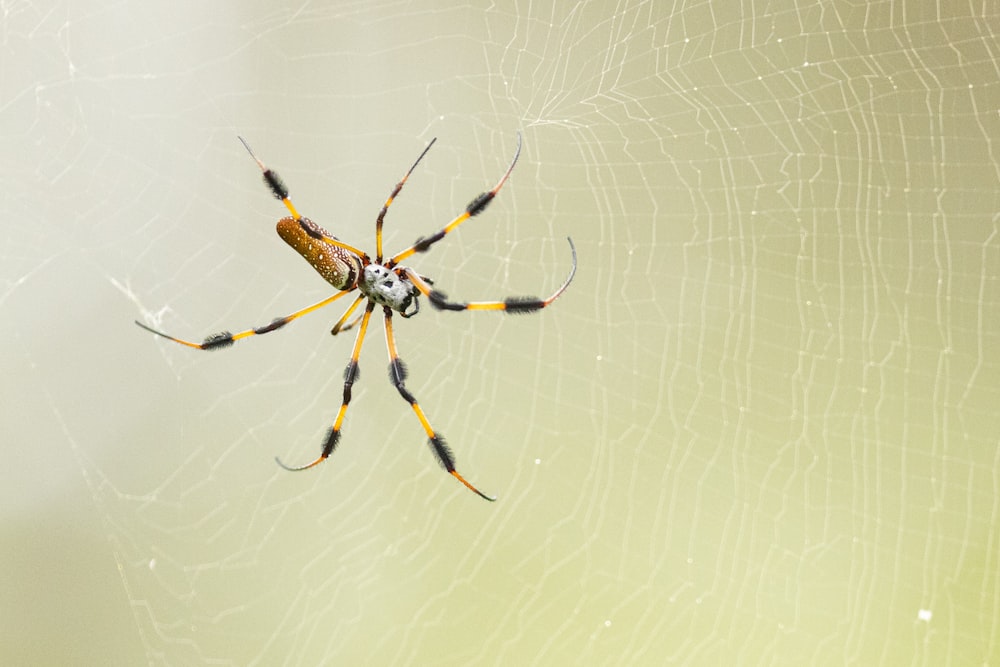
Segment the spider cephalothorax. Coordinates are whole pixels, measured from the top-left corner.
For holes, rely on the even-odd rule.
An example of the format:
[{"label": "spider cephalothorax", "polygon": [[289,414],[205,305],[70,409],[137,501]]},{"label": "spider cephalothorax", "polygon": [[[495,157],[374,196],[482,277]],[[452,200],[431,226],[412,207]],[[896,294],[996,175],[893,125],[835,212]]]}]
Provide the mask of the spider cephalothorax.
[{"label": "spider cephalothorax", "polygon": [[[371,263],[364,267],[363,274],[358,285],[359,290],[370,299],[381,305],[400,313],[404,317],[409,317],[417,312],[419,308],[416,304],[420,292],[406,277],[380,264]],[[408,311],[411,305],[415,306],[414,310]]]}]

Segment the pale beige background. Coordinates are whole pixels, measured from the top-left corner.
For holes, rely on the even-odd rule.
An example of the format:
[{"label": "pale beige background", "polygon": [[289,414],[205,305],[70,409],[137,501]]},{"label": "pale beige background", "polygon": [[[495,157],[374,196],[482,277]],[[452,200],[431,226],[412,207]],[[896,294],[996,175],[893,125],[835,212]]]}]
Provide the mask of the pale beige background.
[{"label": "pale beige background", "polygon": [[[738,3],[590,2],[448,3],[419,0],[387,3],[5,2],[0,20],[0,350],[3,447],[0,650],[2,664],[835,665],[978,665],[1000,661],[999,309],[1000,304],[998,16],[990,3]],[[350,242],[371,248],[375,214],[393,184],[432,136],[440,138],[387,218],[387,248],[396,249],[436,229],[503,172],[520,130],[525,140],[521,161],[494,207],[412,265],[456,298],[475,299],[552,291],[568,270],[567,234],[580,250],[578,278],[554,308],[527,317],[426,312],[396,326],[412,389],[455,450],[461,471],[500,501],[483,503],[437,469],[417,420],[388,383],[382,332],[374,327],[362,356],[362,374],[335,458],[310,473],[283,473],[271,460],[308,461],[337,409],[351,338],[328,336],[340,305],[222,353],[200,353],[156,339],[131,324],[137,318],[189,338],[262,323],[327,295],[323,281],[272,232],[281,209],[235,137],[241,133],[288,182],[299,209]]]}]

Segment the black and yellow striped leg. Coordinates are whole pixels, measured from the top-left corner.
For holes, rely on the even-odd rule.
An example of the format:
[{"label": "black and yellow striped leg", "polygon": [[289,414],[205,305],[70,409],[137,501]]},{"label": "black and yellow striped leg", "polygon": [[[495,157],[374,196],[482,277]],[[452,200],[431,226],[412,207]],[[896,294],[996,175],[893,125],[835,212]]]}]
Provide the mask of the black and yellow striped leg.
[{"label": "black and yellow striped leg", "polygon": [[335,448],[340,438],[342,424],[351,399],[352,387],[358,376],[359,372],[358,361],[372,311],[375,305],[373,301],[369,301],[361,320],[360,326],[349,363],[344,372],[344,380],[342,404],[332,427],[328,432],[319,457],[307,464],[296,467],[287,466],[276,456],[275,461],[283,468],[289,471],[299,471],[308,469],[317,465],[330,456]]},{"label": "black and yellow striped leg", "polygon": [[521,149],[521,136],[518,132],[516,152],[508,169],[498,182],[491,190],[481,193],[468,204],[465,211],[436,233],[428,237],[418,239],[413,245],[390,258],[385,265],[390,268],[414,254],[418,252],[426,252],[432,246],[468,219],[479,214],[486,208],[496,195],[509,177],[518,159]]},{"label": "black and yellow striped leg", "polygon": [[385,202],[377,217],[376,224],[376,263],[382,264],[383,255],[382,230],[385,216],[389,208],[402,189],[411,174],[436,141],[436,136],[428,144],[403,177],[396,185]]},{"label": "black and yellow striped leg", "polygon": [[239,332],[235,334],[225,331],[208,336],[201,343],[197,343],[177,338],[152,328],[138,321],[134,323],[147,331],[172,341],[192,348],[205,350],[220,349],[232,345],[235,341],[252,336],[265,334],[279,329],[294,320],[329,304],[349,293],[348,291],[341,291],[321,301],[286,316],[274,319],[269,324]]},{"label": "black and yellow striped leg", "polygon": [[293,218],[309,236],[345,250],[367,261],[368,255],[363,251],[328,235],[323,228],[308,219],[301,216],[290,200],[290,194],[286,185],[279,175],[264,164],[255,154],[244,137],[238,137],[252,158],[261,169],[265,183],[275,197],[283,203]]},{"label": "black and yellow striped leg", "polygon": [[402,269],[406,276],[431,303],[437,309],[454,311],[475,310],[500,310],[515,314],[532,312],[547,307],[563,293],[574,277],[577,265],[576,251],[571,238],[567,237],[571,248],[572,258],[572,268],[566,280],[553,294],[544,299],[532,296],[509,297],[500,301],[470,302],[451,302],[443,292],[432,288],[428,282],[409,268]]},{"label": "black and yellow striped leg", "polygon": [[434,431],[413,394],[404,385],[407,374],[405,366],[398,356],[392,328],[392,309],[383,306],[386,342],[390,359],[389,372],[391,381],[401,395],[410,405],[424,429],[429,439],[429,444],[439,462],[445,470],[459,481],[466,487],[481,497],[491,502],[496,500],[495,496],[486,495],[465,479],[455,468],[454,456],[442,436]]}]

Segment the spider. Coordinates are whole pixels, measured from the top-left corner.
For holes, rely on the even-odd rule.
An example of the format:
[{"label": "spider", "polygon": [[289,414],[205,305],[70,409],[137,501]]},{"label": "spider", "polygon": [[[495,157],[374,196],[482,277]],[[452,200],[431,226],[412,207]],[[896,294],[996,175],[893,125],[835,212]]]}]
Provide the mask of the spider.
[{"label": "spider", "polygon": [[[434,281],[399,263],[415,254],[425,252],[468,219],[483,212],[508,179],[520,155],[521,137],[518,132],[516,150],[509,167],[493,188],[476,196],[456,218],[431,236],[418,238],[414,244],[387,259],[383,258],[382,229],[386,213],[412,173],[436,141],[432,139],[391,192],[377,216],[375,227],[376,254],[374,262],[367,253],[338,239],[310,219],[300,215],[290,200],[289,190],[281,179],[256,156],[245,139],[237,137],[262,171],[264,181],[274,196],[282,202],[291,215],[277,221],[277,234],[307,261],[338,293],[262,326],[234,333],[225,331],[208,336],[200,343],[179,339],[136,321],[137,326],[158,336],[195,349],[212,350],[227,347],[242,339],[272,332],[357,290],[359,294],[330,331],[333,335],[358,327],[349,363],[345,369],[342,401],[333,425],[327,432],[320,454],[315,460],[300,466],[288,466],[275,456],[277,464],[288,471],[300,471],[314,467],[328,458],[338,444],[345,415],[351,400],[352,388],[359,376],[359,357],[373,311],[380,306],[384,315],[384,330],[389,359],[389,377],[398,392],[411,407],[427,435],[431,449],[442,467],[466,487],[489,502],[497,498],[483,493],[456,470],[454,455],[441,434],[434,430],[417,400],[405,385],[407,370],[397,351],[392,321],[394,311],[406,319],[419,313],[419,296],[425,296],[435,308],[448,311],[499,310],[510,313],[529,313],[547,307],[564,292],[574,277],[577,266],[576,250],[571,238],[567,237],[572,255],[572,269],[564,282],[549,298],[527,297],[509,297],[499,301],[465,302],[450,301],[444,293],[432,287]],[[351,316],[363,301],[367,301],[363,311],[351,321]]]}]

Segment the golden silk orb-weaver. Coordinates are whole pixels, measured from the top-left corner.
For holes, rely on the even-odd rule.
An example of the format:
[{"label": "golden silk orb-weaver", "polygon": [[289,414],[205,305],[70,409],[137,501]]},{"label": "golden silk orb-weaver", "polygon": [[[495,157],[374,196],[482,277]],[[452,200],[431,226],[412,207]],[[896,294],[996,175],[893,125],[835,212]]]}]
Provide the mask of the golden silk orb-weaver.
[{"label": "golden silk orb-weaver", "polygon": [[[415,254],[425,252],[468,219],[483,212],[507,181],[520,155],[522,137],[518,133],[516,150],[509,167],[493,188],[475,197],[457,217],[431,236],[418,238],[414,244],[387,259],[383,258],[382,229],[386,213],[414,170],[437,139],[432,139],[391,192],[377,216],[375,226],[376,255],[373,261],[367,253],[338,239],[310,219],[300,215],[291,202],[288,189],[280,177],[260,160],[243,138],[239,139],[261,170],[267,186],[291,213],[277,222],[277,234],[305,259],[337,292],[329,297],[264,325],[235,333],[225,331],[208,336],[200,344],[177,338],[135,321],[138,326],[156,335],[195,349],[212,350],[227,347],[239,340],[276,331],[296,319],[321,308],[355,291],[360,292],[331,330],[332,335],[357,327],[356,339],[344,374],[343,397],[338,413],[324,440],[320,455],[309,463],[295,467],[288,466],[276,457],[277,464],[288,471],[300,471],[314,467],[330,456],[340,440],[342,426],[351,398],[352,388],[359,375],[359,358],[372,313],[378,307],[382,308],[391,382],[416,415],[429,440],[429,445],[441,466],[466,487],[484,499],[494,501],[495,497],[484,494],[456,470],[454,455],[441,434],[434,430],[417,400],[405,385],[407,370],[397,351],[392,321],[394,311],[407,319],[419,312],[419,297],[425,296],[435,308],[448,311],[497,310],[509,313],[530,313],[547,307],[563,293],[574,277],[577,265],[576,251],[571,238],[567,237],[572,255],[571,271],[563,283],[550,297],[510,297],[496,301],[466,302],[450,301],[444,293],[432,287],[434,281],[399,263]],[[352,315],[362,302],[366,302],[363,312],[351,319]]]}]

